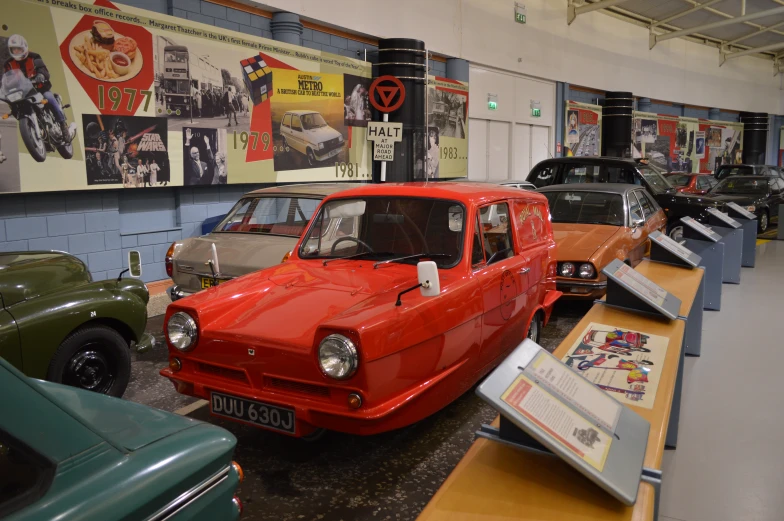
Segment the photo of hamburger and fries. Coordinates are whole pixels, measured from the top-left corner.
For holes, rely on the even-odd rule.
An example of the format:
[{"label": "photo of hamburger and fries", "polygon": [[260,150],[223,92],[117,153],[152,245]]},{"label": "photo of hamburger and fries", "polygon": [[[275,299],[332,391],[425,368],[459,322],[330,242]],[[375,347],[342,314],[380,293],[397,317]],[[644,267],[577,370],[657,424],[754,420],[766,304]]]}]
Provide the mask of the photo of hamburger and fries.
[{"label": "photo of hamburger and fries", "polygon": [[98,80],[110,82],[120,82],[129,80],[137,75],[141,71],[143,63],[142,56],[134,39],[115,33],[109,23],[96,19],[90,31],[84,31],[74,36],[70,43],[70,54],[73,61],[82,72]]}]

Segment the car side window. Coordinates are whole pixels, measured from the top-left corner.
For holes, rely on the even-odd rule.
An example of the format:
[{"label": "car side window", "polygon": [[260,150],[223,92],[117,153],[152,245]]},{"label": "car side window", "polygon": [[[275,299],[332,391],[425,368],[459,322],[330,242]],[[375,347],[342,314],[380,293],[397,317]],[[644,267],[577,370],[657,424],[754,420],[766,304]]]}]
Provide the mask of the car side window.
[{"label": "car side window", "polygon": [[32,503],[40,497],[49,487],[53,473],[52,464],[43,456],[37,453],[0,429],[0,517],[4,517]]},{"label": "car side window", "polygon": [[617,166],[607,166],[603,168],[603,175],[600,176],[601,181],[611,183],[619,183],[630,184],[634,183],[634,171],[628,168]]},{"label": "car side window", "polygon": [[641,205],[636,195],[640,191],[633,191],[628,194],[629,209],[630,219],[631,224],[637,221],[644,220],[644,216],[643,214]]},{"label": "car side window", "polygon": [[698,176],[696,180],[696,188],[699,190],[708,190],[710,187],[708,181],[702,176]]},{"label": "car side window", "polygon": [[644,218],[647,220],[651,218],[656,211],[656,208],[652,205],[650,200],[648,196],[645,192],[640,190],[635,192],[643,208],[644,214]]},{"label": "car side window", "polygon": [[509,207],[507,203],[497,203],[489,205],[480,208],[479,213],[482,237],[482,243],[484,247],[485,255],[485,261],[489,265],[514,255],[511,225],[509,221]]},{"label": "car side window", "polygon": [[292,122],[292,128],[293,130],[302,131],[302,128],[299,116],[295,115],[293,115]]},{"label": "car side window", "polygon": [[529,182],[532,182],[536,188],[540,188],[554,184],[556,181],[557,165],[544,165],[539,167],[533,173],[533,175],[529,175]]},{"label": "car side window", "polygon": [[285,127],[290,128],[291,124],[291,114],[286,114],[284,117],[282,124]]},{"label": "car side window", "polygon": [[648,192],[643,190],[638,192],[638,196],[644,197],[652,209],[654,213],[659,211],[661,208],[653,197]]}]

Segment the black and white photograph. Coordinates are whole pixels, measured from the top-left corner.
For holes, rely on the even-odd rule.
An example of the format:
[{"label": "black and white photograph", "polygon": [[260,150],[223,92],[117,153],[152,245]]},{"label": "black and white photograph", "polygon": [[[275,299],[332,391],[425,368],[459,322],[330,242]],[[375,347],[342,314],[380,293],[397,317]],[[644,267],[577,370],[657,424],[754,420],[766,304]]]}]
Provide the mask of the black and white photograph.
[{"label": "black and white photograph", "polygon": [[677,123],[676,128],[676,147],[683,148],[687,146],[688,136],[688,132],[686,123]]},{"label": "black and white photograph", "polygon": [[465,95],[461,95],[434,88],[428,89],[428,126],[432,126],[437,127],[440,136],[464,139],[467,134],[466,111],[467,99]]},{"label": "black and white photograph", "polygon": [[0,120],[0,193],[12,193],[21,191],[21,181],[17,132],[17,123],[15,119],[10,119]]},{"label": "black and white photograph", "polygon": [[199,185],[210,185],[227,184],[227,129],[208,129],[196,127],[185,127],[183,131],[183,145],[184,185],[188,186]]},{"label": "black and white photograph", "polygon": [[656,141],[658,133],[658,121],[654,119],[635,119],[636,137],[635,141],[642,143],[653,143]]},{"label": "black and white photograph", "polygon": [[169,130],[176,131],[187,126],[191,127],[199,125],[209,128],[235,128],[241,131],[249,131],[251,102],[242,77],[242,69],[234,54],[230,53],[223,55],[218,47],[213,48],[204,46],[197,40],[185,37],[172,38],[156,35],[155,78],[156,113],[169,119]]},{"label": "black and white photograph", "polygon": [[372,79],[346,74],[344,77],[344,118],[346,126],[363,127],[367,127],[367,122],[371,120],[371,113],[368,93]]},{"label": "black and white photograph", "polygon": [[97,114],[84,114],[82,118],[85,146],[87,185],[120,184],[127,188],[166,186],[170,180],[170,165],[168,156],[167,133],[167,120],[163,118],[128,116],[109,116]]},{"label": "black and white photograph", "polygon": [[439,163],[440,157],[439,128],[434,126],[429,126],[427,132],[426,168],[426,173],[427,179],[435,179],[439,178]]}]

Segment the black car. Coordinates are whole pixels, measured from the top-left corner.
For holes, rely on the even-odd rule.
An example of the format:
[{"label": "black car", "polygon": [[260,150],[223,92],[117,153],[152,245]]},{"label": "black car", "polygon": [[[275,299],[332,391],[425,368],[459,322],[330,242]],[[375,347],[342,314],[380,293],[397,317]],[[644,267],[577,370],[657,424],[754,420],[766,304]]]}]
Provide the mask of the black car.
[{"label": "black car", "polygon": [[714,175],[717,180],[721,180],[731,176],[746,175],[761,175],[771,177],[777,177],[784,178],[784,174],[779,167],[770,165],[738,164],[729,164],[719,166]]},{"label": "black car", "polygon": [[674,240],[682,239],[683,227],[680,221],[681,217],[688,216],[707,224],[707,208],[714,207],[723,210],[724,204],[708,196],[681,194],[664,178],[665,171],[646,162],[630,159],[592,156],[594,157],[575,157],[553,158],[545,160],[536,165],[526,179],[538,188],[555,184],[590,183],[624,183],[644,186],[664,210],[668,218],[667,232]]},{"label": "black car", "polygon": [[733,202],[743,207],[757,215],[759,233],[765,232],[768,228],[771,218],[777,216],[779,205],[784,203],[784,180],[778,177],[764,177],[757,175],[733,175],[719,182],[717,186],[713,188],[709,194],[715,199],[728,203]]}]

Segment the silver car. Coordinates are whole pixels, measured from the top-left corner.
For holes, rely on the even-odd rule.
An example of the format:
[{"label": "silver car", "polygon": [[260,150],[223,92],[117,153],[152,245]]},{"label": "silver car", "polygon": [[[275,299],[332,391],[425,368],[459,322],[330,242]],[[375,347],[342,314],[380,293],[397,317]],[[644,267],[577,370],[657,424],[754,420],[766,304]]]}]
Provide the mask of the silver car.
[{"label": "silver car", "polygon": [[[283,262],[294,247],[322,199],[331,194],[362,185],[358,183],[318,183],[281,186],[257,190],[244,195],[212,232],[204,236],[177,241],[171,245],[165,259],[167,273],[175,283],[167,290],[173,302],[224,281]],[[329,243],[344,235],[352,235],[354,220],[346,220],[335,224],[323,231],[324,243]]]}]

